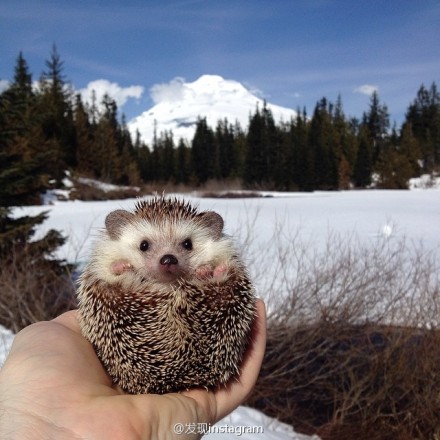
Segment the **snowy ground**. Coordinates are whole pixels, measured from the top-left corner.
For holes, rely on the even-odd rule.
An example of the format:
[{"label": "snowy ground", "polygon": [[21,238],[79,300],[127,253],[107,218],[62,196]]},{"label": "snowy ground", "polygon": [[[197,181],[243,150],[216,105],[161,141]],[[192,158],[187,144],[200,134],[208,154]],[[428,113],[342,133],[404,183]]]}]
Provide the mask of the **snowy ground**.
[{"label": "snowy ground", "polygon": [[[426,250],[434,253],[440,265],[440,189],[416,189],[409,191],[356,191],[300,193],[268,193],[271,197],[248,199],[200,199],[194,196],[187,197],[199,205],[201,210],[215,210],[225,218],[225,231],[236,239],[237,243],[244,246],[244,256],[250,264],[251,273],[256,280],[260,295],[265,297],[269,294],[265,286],[278,277],[277,266],[273,263],[277,257],[276,252],[283,246],[292,241],[311,250],[323,250],[330,235],[344,238],[352,236],[364,245],[374,245],[379,240],[399,240],[405,238],[409,243],[422,244]],[[100,202],[62,202],[54,201],[52,205],[20,208],[15,209],[15,215],[35,214],[44,210],[49,210],[49,219],[42,225],[41,234],[51,228],[59,230],[69,239],[59,251],[58,256],[81,265],[87,261],[94,237],[103,226],[105,217],[111,210],[122,209],[133,210],[136,199]]]},{"label": "snowy ground", "polygon": [[0,325],[0,368],[3,363],[14,337],[13,333]]},{"label": "snowy ground", "polygon": [[[258,276],[260,296],[267,297],[263,281],[277,276],[276,269],[270,263],[271,255],[281,243],[299,239],[311,249],[323,248],[330,234],[338,234],[343,237],[354,235],[364,244],[373,243],[378,240],[397,240],[403,237],[410,242],[422,243],[426,250],[435,254],[440,264],[440,188],[423,189],[415,182],[411,191],[357,191],[301,193],[270,193],[271,197],[250,199],[199,199],[194,196],[188,196],[204,210],[215,210],[225,218],[226,232],[245,245],[245,255],[254,256],[250,269],[255,275],[264,273],[264,277]],[[41,234],[52,228],[59,230],[69,238],[57,255],[73,262],[83,263],[87,261],[93,239],[99,229],[103,227],[106,214],[115,209],[134,209],[135,199],[128,200],[101,202],[55,202],[48,206],[17,208],[14,215],[31,215],[45,210],[49,210],[49,217],[40,230]],[[207,439],[257,438],[274,439],[301,439],[310,438],[294,433],[291,428],[270,419],[257,411],[246,408],[240,408],[218,425],[224,427],[208,434]],[[247,434],[241,426],[254,427],[263,426],[264,433]],[[0,332],[0,365],[2,355],[1,348],[3,340],[10,342],[11,336]],[[261,256],[259,266],[257,260],[254,255]]]}]

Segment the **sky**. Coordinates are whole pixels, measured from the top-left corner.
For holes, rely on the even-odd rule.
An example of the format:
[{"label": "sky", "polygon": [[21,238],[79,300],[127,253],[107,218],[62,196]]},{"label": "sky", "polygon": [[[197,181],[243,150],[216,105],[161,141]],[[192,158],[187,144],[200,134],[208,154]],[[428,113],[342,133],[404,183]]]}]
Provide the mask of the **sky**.
[{"label": "sky", "polygon": [[193,82],[203,74],[213,74],[238,81],[271,103],[294,109],[305,107],[309,116],[322,96],[334,103],[340,93],[346,116],[360,118],[368,108],[372,91],[377,90],[381,103],[387,106],[391,121],[400,126],[408,106],[414,99],[421,83],[429,87],[434,80],[440,87],[440,0],[168,0],[151,1],[147,0],[0,0],[0,90],[12,79],[16,59],[21,50],[35,81],[39,78],[54,44],[64,64],[64,73],[71,86],[85,96],[94,88],[98,93],[109,92],[128,121],[154,105],[151,92],[155,85],[171,83],[177,77]]}]

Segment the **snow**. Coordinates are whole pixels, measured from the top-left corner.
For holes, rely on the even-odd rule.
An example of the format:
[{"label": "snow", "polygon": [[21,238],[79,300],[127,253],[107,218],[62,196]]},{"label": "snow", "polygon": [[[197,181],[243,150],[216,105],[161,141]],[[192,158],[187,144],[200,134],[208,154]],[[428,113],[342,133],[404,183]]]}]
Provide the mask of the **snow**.
[{"label": "snow", "polygon": [[[416,189],[408,191],[380,191],[376,190],[302,193],[264,193],[265,197],[249,199],[229,199],[199,198],[194,194],[184,196],[198,205],[203,210],[215,210],[225,218],[226,232],[234,237],[238,242],[245,243],[245,254],[261,256],[250,262],[250,271],[255,275],[259,272],[257,288],[259,295],[265,297],[264,282],[276,276],[276,265],[270,263],[272,254],[280,244],[284,244],[297,236],[311,250],[324,247],[329,235],[336,234],[345,237],[354,234],[364,244],[373,244],[379,240],[398,240],[404,237],[411,242],[420,243],[440,261],[440,188],[435,185],[428,189]],[[60,248],[57,255],[70,261],[83,264],[87,261],[93,239],[99,229],[104,227],[105,216],[111,211],[117,209],[133,209],[136,199],[101,202],[63,201],[53,200],[51,206],[38,206],[15,208],[15,216],[33,215],[44,210],[49,210],[49,217],[36,234],[36,238],[52,228],[59,230],[69,238],[64,246]],[[240,407],[216,426],[222,426],[223,431],[211,432],[205,438],[228,440],[238,437],[242,439],[261,438],[279,440],[293,439],[302,440],[311,438],[297,434],[288,426],[271,419],[259,412],[245,407]],[[6,351],[1,346],[11,344],[11,334],[0,329],[0,365]],[[239,434],[239,427],[263,426],[264,434],[250,434],[244,431]],[[415,181],[413,187],[420,188],[422,183]]]},{"label": "snow", "polygon": [[425,174],[417,178],[413,178],[409,180],[409,188],[412,189],[440,189],[440,177],[437,176],[433,174]]},{"label": "snow", "polygon": [[[436,189],[428,190],[396,191],[377,190],[303,193],[263,193],[268,197],[241,199],[222,199],[199,198],[193,195],[185,196],[204,210],[215,210],[225,218],[226,232],[240,242],[251,236],[249,252],[261,252],[268,253],[275,248],[274,236],[286,240],[295,235],[299,235],[302,242],[317,247],[324,245],[330,233],[345,236],[353,233],[366,245],[384,237],[391,239],[405,238],[415,243],[421,241],[427,250],[439,253],[440,237],[440,191]],[[66,202],[54,200],[50,206],[33,206],[14,209],[14,215],[34,215],[42,211],[49,210],[49,217],[36,234],[37,239],[50,229],[56,229],[69,238],[57,253],[58,257],[81,263],[87,262],[94,237],[99,229],[103,227],[106,214],[115,209],[133,209],[136,199],[90,202],[76,201]],[[267,267],[267,277],[271,276],[271,268]]]},{"label": "snow", "polygon": [[318,436],[309,436],[297,433],[293,429],[290,425],[285,424],[273,419],[254,409],[242,406],[216,424],[203,438],[209,440],[227,440],[237,438],[244,440],[252,440],[260,438],[267,440],[319,440]]},{"label": "snow", "polygon": [[8,353],[14,337],[13,333],[9,330],[0,325],[0,367],[2,366],[6,357]]},{"label": "snow", "polygon": [[[215,128],[218,121],[226,118],[231,125],[238,121],[244,130],[249,124],[249,116],[254,113],[257,107],[262,109],[264,104],[263,100],[253,94],[237,81],[224,79],[216,75],[204,75],[192,83],[187,83],[181,78],[176,78],[167,84],[160,84],[153,87],[151,93],[155,105],[151,108],[129,122],[128,127],[134,138],[137,129],[147,144],[151,145],[154,135],[155,126],[158,137],[163,131],[172,131],[176,142],[181,138],[189,141],[193,138],[198,117],[206,117],[207,123],[210,127]],[[267,108],[272,111],[275,121],[281,121],[288,122],[297,115],[294,110],[267,103]]]},{"label": "snow", "polygon": [[134,189],[137,191],[141,190],[140,189],[139,187],[125,186],[116,185],[108,183],[101,182],[94,179],[89,178],[79,177],[77,182],[90,186],[92,186],[101,190],[105,192],[108,192],[120,190]]}]

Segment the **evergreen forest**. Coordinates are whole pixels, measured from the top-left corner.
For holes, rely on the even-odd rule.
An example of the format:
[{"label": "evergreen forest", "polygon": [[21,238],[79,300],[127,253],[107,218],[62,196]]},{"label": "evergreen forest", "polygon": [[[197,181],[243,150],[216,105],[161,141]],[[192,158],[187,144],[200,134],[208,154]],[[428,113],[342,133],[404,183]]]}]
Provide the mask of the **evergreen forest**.
[{"label": "evergreen forest", "polygon": [[378,93],[373,93],[368,107],[360,118],[350,118],[345,115],[341,96],[334,103],[323,97],[308,116],[306,109],[298,110],[296,119],[278,124],[266,105],[250,114],[248,127],[242,127],[234,121],[220,120],[215,127],[209,127],[203,115],[198,119],[195,134],[191,142],[175,139],[171,132],[157,133],[151,145],[146,145],[138,135],[133,138],[129,133],[124,116],[119,114],[116,102],[108,95],[100,102],[84,103],[80,95],[75,93],[65,76],[64,65],[54,45],[38,81],[34,82],[28,65],[22,53],[18,55],[13,73],[13,79],[0,95],[0,176],[7,188],[2,205],[38,203],[40,193],[53,186],[61,187],[67,169],[75,174],[117,184],[138,185],[145,183],[169,183],[198,186],[212,180],[240,182],[242,188],[299,191],[328,190],[367,188],[406,189],[411,177],[437,172],[440,164],[440,94],[434,81],[428,88],[422,84],[407,109],[402,127],[391,126],[386,104],[381,102]]}]

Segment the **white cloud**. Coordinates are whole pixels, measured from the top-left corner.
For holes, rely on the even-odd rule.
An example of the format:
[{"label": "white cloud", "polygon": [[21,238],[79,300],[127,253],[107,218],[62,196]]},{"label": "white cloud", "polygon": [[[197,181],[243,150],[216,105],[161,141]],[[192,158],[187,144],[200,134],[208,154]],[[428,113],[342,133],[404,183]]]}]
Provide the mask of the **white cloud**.
[{"label": "white cloud", "polygon": [[364,94],[370,96],[375,92],[377,92],[379,91],[379,87],[376,85],[364,84],[354,89],[353,91],[356,93]]},{"label": "white cloud", "polygon": [[180,77],[176,77],[168,83],[162,83],[153,85],[150,90],[150,95],[154,103],[157,104],[161,102],[174,102],[182,99],[185,86],[185,82],[184,78]]},{"label": "white cloud", "polygon": [[0,93],[7,89],[9,86],[10,85],[8,80],[0,79]]},{"label": "white cloud", "polygon": [[123,107],[126,104],[127,100],[132,98],[136,99],[140,99],[144,91],[144,87],[138,86],[121,87],[118,83],[111,82],[104,79],[100,79],[88,83],[87,87],[80,90],[79,91],[83,100],[88,103],[92,103],[93,90],[96,96],[96,101],[99,105],[106,94],[114,100],[119,108]]}]

